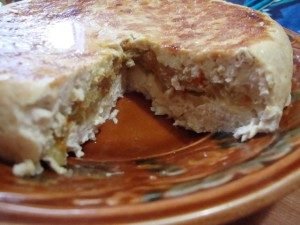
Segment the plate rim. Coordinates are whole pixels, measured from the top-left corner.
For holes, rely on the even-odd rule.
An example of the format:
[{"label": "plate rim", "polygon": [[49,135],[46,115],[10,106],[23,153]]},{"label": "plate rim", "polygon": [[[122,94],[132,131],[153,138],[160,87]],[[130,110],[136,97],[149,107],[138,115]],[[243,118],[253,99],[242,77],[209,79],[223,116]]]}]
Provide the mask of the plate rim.
[{"label": "plate rim", "polygon": [[[48,224],[45,219],[49,219],[49,224],[53,224],[54,221],[70,224],[85,224],[88,219],[91,225],[101,223],[101,218],[106,224],[113,220],[114,225],[116,222],[125,223],[146,225],[154,224],[191,224],[203,222],[208,225],[216,225],[234,220],[250,214],[267,206],[289,193],[300,187],[300,149],[296,148],[293,152],[263,169],[218,187],[170,199],[163,199],[159,201],[147,203],[140,203],[131,205],[115,206],[111,208],[103,208],[99,207],[82,209],[78,209],[72,208],[68,209],[46,208],[25,206],[0,202],[0,211],[5,212],[12,217],[20,214],[24,217],[42,221]],[[209,196],[212,192],[217,193],[222,196],[226,195],[233,196],[220,204],[219,202],[198,208],[205,200],[201,196],[205,195]],[[267,182],[263,182],[255,188],[250,189],[249,193],[242,195],[237,193],[250,187],[258,183],[257,178],[261,180],[268,178]],[[9,220],[4,224],[18,224]],[[174,216],[176,207],[181,212]],[[158,217],[158,211],[167,213]],[[156,219],[149,217],[152,212]],[[252,203],[252,207],[244,207]],[[180,201],[179,207],[175,204]],[[22,224],[35,224],[30,222]],[[238,217],[235,213],[239,210]],[[227,189],[226,193],[221,189]],[[192,209],[186,209],[192,205]]]}]

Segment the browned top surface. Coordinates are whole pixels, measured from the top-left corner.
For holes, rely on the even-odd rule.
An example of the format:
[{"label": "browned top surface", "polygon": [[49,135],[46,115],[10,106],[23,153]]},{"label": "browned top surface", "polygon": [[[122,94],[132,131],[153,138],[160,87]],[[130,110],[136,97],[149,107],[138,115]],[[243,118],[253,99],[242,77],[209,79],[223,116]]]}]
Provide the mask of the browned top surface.
[{"label": "browned top surface", "polygon": [[218,1],[184,0],[186,1],[172,0],[127,0],[123,1],[119,0],[71,0],[67,1],[53,0],[34,0],[30,1],[26,0],[0,9],[0,80],[13,79],[31,79],[42,78],[46,75],[52,77],[58,74],[68,74],[86,64],[99,62],[99,57],[110,53],[102,50],[107,48],[107,43],[121,41],[130,36],[137,36],[142,35],[151,41],[165,47],[190,50],[194,53],[213,50],[219,51],[233,48],[242,45],[248,45],[250,41],[268,37],[265,29],[272,23],[263,15],[248,9]]}]

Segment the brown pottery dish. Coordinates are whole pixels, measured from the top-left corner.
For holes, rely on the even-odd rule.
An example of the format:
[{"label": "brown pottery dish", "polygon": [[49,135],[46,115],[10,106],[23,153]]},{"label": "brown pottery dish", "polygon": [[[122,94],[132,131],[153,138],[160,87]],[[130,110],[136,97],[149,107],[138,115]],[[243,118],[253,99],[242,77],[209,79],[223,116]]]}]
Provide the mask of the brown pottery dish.
[{"label": "brown pottery dish", "polygon": [[110,224],[128,223],[135,224],[222,224],[254,212],[274,202],[299,187],[300,179],[300,37],[288,30],[294,49],[295,70],[293,80],[292,104],[284,112],[279,131],[273,134],[259,135],[247,142],[242,143],[234,139],[231,134],[197,134],[173,126],[172,121],[165,117],[154,116],[150,110],[150,104],[141,96],[135,93],[129,94],[118,102],[119,113],[118,124],[107,122],[101,129],[95,142],[87,143],[84,147],[85,156],[82,158],[68,157],[68,175],[58,175],[49,170],[40,176],[29,178],[19,178],[12,175],[10,163],[0,162],[0,224],[15,224]]}]

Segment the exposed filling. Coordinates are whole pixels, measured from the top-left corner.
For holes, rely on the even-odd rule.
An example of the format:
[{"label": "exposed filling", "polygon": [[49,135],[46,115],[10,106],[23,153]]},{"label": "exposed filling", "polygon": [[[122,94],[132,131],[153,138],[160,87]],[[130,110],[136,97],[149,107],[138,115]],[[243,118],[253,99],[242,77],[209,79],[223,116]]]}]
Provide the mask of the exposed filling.
[{"label": "exposed filling", "polygon": [[[239,115],[242,111],[243,116],[235,120],[237,121],[242,120],[250,123],[250,119],[256,116],[256,108],[260,108],[260,104],[255,104],[249,93],[251,93],[247,85],[241,85],[236,89],[223,84],[211,83],[199,69],[196,73],[192,71],[183,69],[179,71],[159,63],[154,52],[150,50],[134,50],[133,59],[136,66],[127,72],[127,77],[130,91],[142,92],[145,96],[153,100],[153,110],[158,114],[167,114],[176,120],[175,124],[192,129],[198,132],[209,131],[217,131],[219,127],[212,127],[205,130],[200,124],[205,122],[198,118],[198,125],[193,125],[194,121],[189,121],[187,114],[192,114],[199,107],[209,104],[218,104],[222,108],[221,103],[225,107],[230,106],[226,113]],[[127,66],[122,67],[120,61],[116,62],[110,73],[104,76],[95,77],[88,90],[83,101],[77,101],[73,103],[71,113],[67,118],[68,123],[67,127],[71,124],[75,123],[79,125],[95,117],[99,109],[99,102],[109,93],[112,83],[113,77]],[[66,142],[69,133],[68,127],[64,132],[61,137],[56,137],[56,143],[50,154],[58,164],[62,165],[66,164],[66,153],[68,149]],[[245,125],[230,121],[234,127]],[[249,111],[249,105],[252,105],[253,110]],[[219,126],[226,126],[222,124]]]},{"label": "exposed filling", "polygon": [[[115,76],[111,70],[111,74],[105,76],[101,76],[95,77],[90,86],[85,94],[85,97],[83,101],[75,101],[72,106],[71,113],[66,116],[66,123],[62,130],[60,135],[58,136],[54,133],[54,139],[55,143],[53,147],[47,151],[46,158],[47,159],[55,160],[48,163],[52,164],[57,163],[57,166],[49,165],[52,167],[57,167],[60,165],[66,165],[66,156],[69,149],[67,145],[67,140],[73,125],[79,126],[83,124],[87,121],[95,120],[96,117],[99,113],[99,105],[103,99],[108,95],[112,87],[112,80]],[[101,78],[101,80],[98,79]]]},{"label": "exposed filling", "polygon": [[[147,73],[153,74],[159,82],[164,92],[168,90],[174,90],[178,94],[182,96],[188,94],[195,97],[209,99],[213,100],[220,99],[228,104],[233,106],[235,105],[239,107],[242,106],[248,107],[253,105],[253,108],[261,109],[261,103],[256,104],[253,99],[255,96],[249,95],[252,93],[248,84],[240,85],[237,87],[231,87],[225,83],[220,84],[218,83],[214,83],[207,79],[201,70],[195,72],[190,70],[185,71],[184,66],[182,72],[159,63],[154,52],[150,50],[148,50],[135,57],[135,63],[139,66]],[[252,112],[255,114],[255,111]]]},{"label": "exposed filling", "polygon": [[103,97],[107,95],[111,87],[112,82],[112,78],[106,76],[99,82],[93,82],[90,87],[88,92],[86,94],[84,101],[80,101],[74,102],[71,115],[69,115],[68,119],[69,123],[74,122],[78,124],[82,124],[85,120],[93,115],[97,114],[97,107],[95,107],[100,101]]},{"label": "exposed filling", "polygon": [[[88,89],[84,95],[84,99],[73,102],[69,115],[65,115],[66,123],[58,136],[54,131],[54,146],[46,152],[46,157],[52,168],[58,172],[59,166],[66,164],[66,157],[69,147],[67,143],[73,124],[80,126],[88,121],[94,121],[99,114],[100,104],[103,100],[110,92],[116,75],[130,67],[123,76],[127,80],[128,90],[140,92],[152,100],[152,109],[158,114],[164,114],[168,115],[174,119],[176,124],[198,132],[215,131],[224,131],[233,132],[235,128],[249,124],[252,118],[256,118],[258,113],[263,106],[261,102],[256,102],[259,96],[251,96],[252,91],[247,83],[231,86],[225,82],[223,83],[215,83],[210,80],[210,76],[205,76],[200,67],[196,70],[182,66],[181,70],[175,69],[164,65],[158,61],[155,53],[151,50],[128,49],[124,48],[125,52],[127,51],[127,59],[133,63],[125,63],[121,61],[125,59],[118,59],[114,62],[110,71],[103,75],[94,76]],[[107,118],[106,116],[101,123],[103,123]]]},{"label": "exposed filling", "polygon": [[168,66],[166,66],[161,63],[159,63],[154,52],[149,50],[139,55],[135,60],[138,65],[142,66],[145,71],[153,73],[161,82],[166,89],[173,87],[177,90],[181,91],[185,90],[201,92],[207,84],[207,81],[204,75],[201,71],[197,71],[196,74],[191,75],[191,71],[187,72],[177,70]]}]

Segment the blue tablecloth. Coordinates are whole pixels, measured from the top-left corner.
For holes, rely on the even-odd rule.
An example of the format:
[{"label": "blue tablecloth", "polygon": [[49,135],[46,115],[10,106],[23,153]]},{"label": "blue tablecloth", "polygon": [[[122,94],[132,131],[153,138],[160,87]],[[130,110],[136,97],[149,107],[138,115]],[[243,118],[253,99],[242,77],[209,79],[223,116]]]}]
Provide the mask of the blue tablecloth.
[{"label": "blue tablecloth", "polygon": [[283,26],[298,33],[300,33],[300,0],[229,0],[227,1],[247,6],[252,8],[263,12],[269,15]]}]

